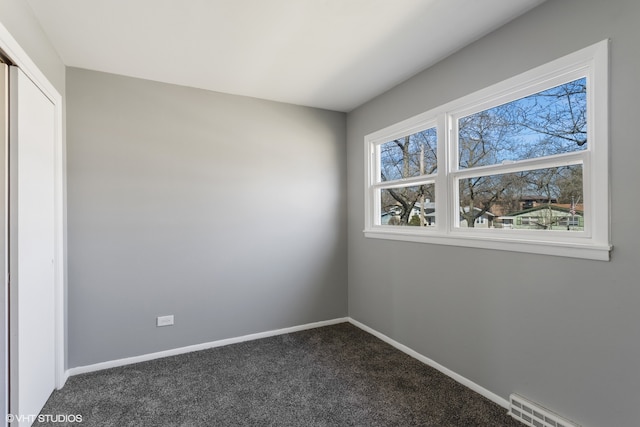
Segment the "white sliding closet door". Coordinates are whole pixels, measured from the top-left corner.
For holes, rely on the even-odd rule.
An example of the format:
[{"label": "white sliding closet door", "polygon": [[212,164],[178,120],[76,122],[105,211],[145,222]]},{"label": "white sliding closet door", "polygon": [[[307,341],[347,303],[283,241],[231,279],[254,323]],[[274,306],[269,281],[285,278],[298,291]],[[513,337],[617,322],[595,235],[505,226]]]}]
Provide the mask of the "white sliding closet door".
[{"label": "white sliding closet door", "polygon": [[0,385],[0,420],[1,426],[8,413],[8,380],[9,376],[8,369],[8,293],[7,266],[7,203],[7,161],[6,156],[8,145],[8,66],[0,62],[0,274],[2,282],[2,290],[0,294]]},{"label": "white sliding closet door", "polygon": [[55,387],[55,284],[54,265],[54,170],[55,112],[54,105],[22,71],[15,67],[10,67],[9,154],[9,262],[10,284],[10,370],[11,392],[10,412],[17,417],[15,425],[28,426],[32,423],[24,416],[37,415]]}]

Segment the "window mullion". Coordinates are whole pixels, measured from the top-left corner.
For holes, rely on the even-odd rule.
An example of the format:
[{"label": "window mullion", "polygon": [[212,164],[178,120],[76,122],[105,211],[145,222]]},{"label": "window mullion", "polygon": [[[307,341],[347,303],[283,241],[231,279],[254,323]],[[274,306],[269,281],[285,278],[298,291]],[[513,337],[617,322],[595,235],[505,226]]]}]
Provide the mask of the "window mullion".
[{"label": "window mullion", "polygon": [[513,173],[545,168],[568,166],[579,164],[583,164],[588,155],[588,151],[581,151],[579,152],[569,153],[552,156],[506,163],[463,169],[452,172],[456,179],[485,176],[496,174]]},{"label": "window mullion", "polygon": [[437,118],[438,146],[438,170],[441,171],[436,180],[436,202],[438,208],[436,212],[436,227],[439,232],[446,233],[451,227],[449,210],[451,194],[449,190],[448,179],[450,171],[450,152],[449,148],[451,144],[451,133],[449,117],[446,113],[440,113]]},{"label": "window mullion", "polygon": [[425,175],[416,177],[397,180],[391,181],[384,181],[372,184],[372,187],[377,189],[394,188],[399,188],[417,185],[428,184],[433,184],[436,179],[436,175]]}]

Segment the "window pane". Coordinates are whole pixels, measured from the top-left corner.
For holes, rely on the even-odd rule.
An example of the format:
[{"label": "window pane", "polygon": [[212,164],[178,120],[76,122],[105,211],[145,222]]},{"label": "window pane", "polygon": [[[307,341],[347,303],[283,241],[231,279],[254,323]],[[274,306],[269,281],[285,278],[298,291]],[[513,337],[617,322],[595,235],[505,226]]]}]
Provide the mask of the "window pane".
[{"label": "window pane", "polygon": [[381,190],[381,225],[415,226],[435,226],[435,187],[432,183],[423,185]]},{"label": "window pane", "polygon": [[467,168],[501,163],[505,161],[515,161],[583,150],[587,148],[587,120],[586,79],[582,78],[505,104],[458,119],[459,133],[459,168]]},{"label": "window pane", "polygon": [[432,128],[419,132],[381,144],[380,149],[380,161],[381,181],[388,181],[431,174],[436,172],[437,164],[436,149],[437,151],[437,137],[435,128]]},{"label": "window pane", "polygon": [[583,186],[583,165],[574,165],[561,167],[540,169],[514,173],[476,177],[459,180],[460,208],[460,227],[504,228],[512,229],[584,231]]}]

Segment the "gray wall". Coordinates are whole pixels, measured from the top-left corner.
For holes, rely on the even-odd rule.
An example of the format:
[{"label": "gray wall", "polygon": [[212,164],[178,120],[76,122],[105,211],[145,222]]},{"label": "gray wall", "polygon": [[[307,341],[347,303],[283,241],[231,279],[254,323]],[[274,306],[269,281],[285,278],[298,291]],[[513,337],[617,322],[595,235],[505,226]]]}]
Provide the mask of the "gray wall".
[{"label": "gray wall", "polygon": [[[67,69],[68,133],[69,368],[179,347],[347,316],[345,114],[211,92],[71,68]],[[155,316],[175,314],[175,326],[156,328]]]},{"label": "gray wall", "polygon": [[[637,132],[640,66],[638,21],[640,4],[637,0],[551,0],[361,107],[348,114],[349,250],[349,316],[404,344],[506,399],[511,392],[517,392],[587,426],[638,426],[640,397],[640,289],[637,270],[640,259],[640,234],[638,227],[640,169],[637,165],[640,154]],[[611,38],[610,113],[612,241],[615,248],[610,262],[604,262],[466,248],[367,239],[363,238],[364,135],[599,41]]]}]

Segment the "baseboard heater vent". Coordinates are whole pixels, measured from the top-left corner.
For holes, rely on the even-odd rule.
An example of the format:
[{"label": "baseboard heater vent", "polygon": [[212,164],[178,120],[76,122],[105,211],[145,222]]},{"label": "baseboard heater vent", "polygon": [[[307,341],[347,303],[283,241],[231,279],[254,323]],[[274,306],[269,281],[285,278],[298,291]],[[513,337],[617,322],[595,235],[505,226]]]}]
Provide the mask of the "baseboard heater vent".
[{"label": "baseboard heater vent", "polygon": [[535,427],[580,427],[580,425],[563,418],[549,410],[522,397],[516,394],[510,394],[510,400],[509,415],[528,426]]}]

